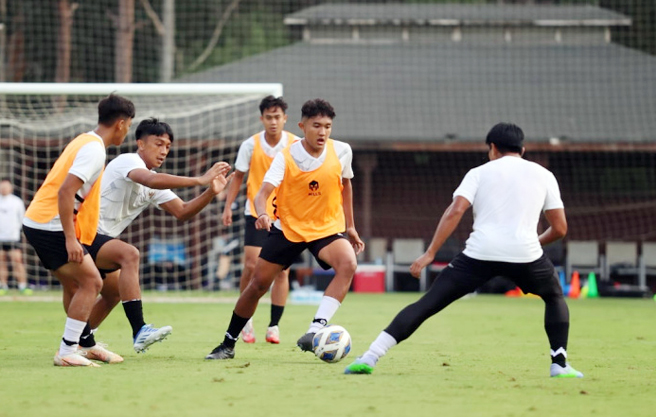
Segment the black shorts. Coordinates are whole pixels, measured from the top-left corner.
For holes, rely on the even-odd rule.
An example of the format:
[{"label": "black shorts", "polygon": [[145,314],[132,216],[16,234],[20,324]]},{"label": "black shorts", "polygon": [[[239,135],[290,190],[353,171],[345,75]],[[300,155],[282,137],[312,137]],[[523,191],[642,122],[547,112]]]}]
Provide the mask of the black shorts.
[{"label": "black shorts", "polygon": [[[68,253],[66,249],[66,239],[63,231],[46,231],[23,226],[23,231],[28,241],[34,249],[45,268],[49,270],[55,271],[68,262]],[[85,255],[89,252],[83,244],[82,247]]]},{"label": "black shorts", "polygon": [[527,263],[514,263],[478,260],[459,253],[440,274],[436,280],[449,280],[457,287],[461,289],[463,294],[472,292],[491,279],[497,276],[502,276],[508,278],[521,288],[524,293],[532,293],[540,296],[562,294],[562,290],[552,262],[544,254],[535,261]]},{"label": "black shorts", "polygon": [[248,214],[245,219],[245,229],[244,246],[262,247],[264,243],[267,238],[269,232],[265,230],[257,230],[255,227],[256,218]]},{"label": "black shorts", "polygon": [[302,252],[307,249],[311,252],[319,264],[325,271],[332,267],[318,257],[319,251],[337,239],[346,239],[342,234],[336,234],[309,242],[290,242],[284,235],[282,231],[272,226],[267,238],[262,247],[259,257],[269,262],[281,265],[286,269],[294,263]]},{"label": "black shorts", "polygon": [[20,249],[20,242],[0,242],[0,250],[8,252],[13,250]]},{"label": "black shorts", "polygon": [[[83,245],[90,255],[95,263],[99,251],[102,246],[115,238],[107,235],[97,234],[93,242],[89,245]],[[98,268],[102,278],[104,279],[107,273],[111,273],[121,268],[109,269],[102,269]]]}]

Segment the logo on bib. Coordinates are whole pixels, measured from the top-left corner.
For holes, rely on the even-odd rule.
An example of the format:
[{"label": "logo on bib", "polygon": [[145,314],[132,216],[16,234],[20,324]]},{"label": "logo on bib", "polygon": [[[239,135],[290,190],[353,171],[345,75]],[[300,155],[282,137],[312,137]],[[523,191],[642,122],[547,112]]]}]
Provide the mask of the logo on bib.
[{"label": "logo on bib", "polygon": [[314,180],[309,183],[309,188],[310,192],[307,194],[310,196],[319,196],[322,194],[318,191],[319,187],[319,183],[316,181]]}]

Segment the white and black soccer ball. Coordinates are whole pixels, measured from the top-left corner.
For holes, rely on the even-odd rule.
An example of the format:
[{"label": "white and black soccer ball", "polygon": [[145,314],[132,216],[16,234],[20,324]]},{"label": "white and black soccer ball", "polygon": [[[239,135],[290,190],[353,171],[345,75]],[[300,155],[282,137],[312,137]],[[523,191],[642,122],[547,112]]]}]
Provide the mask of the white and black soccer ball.
[{"label": "white and black soccer ball", "polygon": [[351,337],[347,330],[341,326],[337,325],[328,325],[317,332],[314,337],[312,344],[315,355],[320,359],[326,362],[333,363],[338,362],[348,355],[351,349]]}]

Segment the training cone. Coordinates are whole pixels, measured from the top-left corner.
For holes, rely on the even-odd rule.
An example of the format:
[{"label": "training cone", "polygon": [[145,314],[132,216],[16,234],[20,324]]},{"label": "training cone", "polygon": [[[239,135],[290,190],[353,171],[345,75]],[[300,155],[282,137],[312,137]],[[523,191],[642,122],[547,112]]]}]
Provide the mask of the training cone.
[{"label": "training cone", "polygon": [[579,273],[578,271],[574,271],[571,278],[570,287],[568,295],[571,298],[579,298],[580,294],[580,280]]},{"label": "training cone", "polygon": [[597,298],[599,297],[597,284],[596,280],[596,276],[594,272],[590,272],[588,276],[588,282],[587,286],[588,286],[587,298]]}]

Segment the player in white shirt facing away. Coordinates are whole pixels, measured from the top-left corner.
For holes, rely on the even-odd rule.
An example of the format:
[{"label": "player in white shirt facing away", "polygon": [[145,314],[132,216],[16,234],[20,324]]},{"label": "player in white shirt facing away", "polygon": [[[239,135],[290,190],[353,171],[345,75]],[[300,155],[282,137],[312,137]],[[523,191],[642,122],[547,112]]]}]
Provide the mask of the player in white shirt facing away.
[{"label": "player in white shirt facing away", "polygon": [[[225,176],[231,167],[225,162],[215,163],[204,175],[197,177],[178,176],[155,172],[164,162],[170,150],[174,137],[171,127],[167,123],[152,118],[141,121],[136,130],[138,152],[119,155],[107,165],[101,186],[100,216],[97,237],[87,248],[98,268],[105,277],[101,294],[89,317],[89,323],[82,336],[80,346],[95,345],[93,333],[120,300],[132,328],[133,346],[136,352],[143,352],[154,343],[167,337],[172,331],[171,325],[157,328],[144,322],[139,281],[139,250],[133,246],[116,238],[142,212],[151,205],[164,210],[182,221],[192,218],[211,202],[225,187],[230,178]],[[169,189],[199,186],[208,186],[205,191],[191,201],[185,202]]]},{"label": "player in white shirt facing away", "polygon": [[20,198],[13,194],[13,184],[7,179],[0,180],[0,226],[0,268],[0,295],[6,294],[8,289],[8,284],[9,272],[7,266],[7,261],[11,262],[13,274],[18,286],[19,292],[24,295],[32,295],[32,290],[27,285],[27,276],[25,267],[22,257],[22,251],[20,246],[22,222],[25,211],[25,206],[23,202]]},{"label": "player in white shirt facing away", "polygon": [[[578,372],[567,363],[567,347],[569,327],[569,311],[553,265],[543,252],[542,247],[564,237],[567,231],[567,223],[557,181],[551,172],[537,164],[522,159],[524,134],[518,126],[500,122],[490,130],[486,139],[490,161],[469,171],[453,195],[453,201],[443,214],[427,251],[412,264],[410,270],[413,276],[418,277],[422,269],[432,263],[437,252],[458,225],[464,213],[472,206],[474,218],[473,230],[462,253],[456,256],[435,280],[428,291],[421,299],[401,310],[386,329],[382,332],[363,355],[346,367],[345,374],[370,374],[377,362],[390,348],[411,336],[425,320],[434,315],[462,296],[472,292],[495,276],[504,276],[515,282],[524,292],[538,295],[545,303],[544,326],[551,349],[550,377],[582,377],[583,373]],[[550,225],[541,235],[537,231],[541,212]]]},{"label": "player in white shirt facing away", "polygon": [[[288,106],[282,97],[267,96],[260,102],[259,109],[264,130],[250,137],[241,144],[235,163],[235,176],[228,188],[222,220],[225,227],[232,224],[232,205],[238,194],[245,176],[248,172],[247,187],[247,198],[244,209],[245,221],[244,254],[244,264],[240,281],[240,293],[244,291],[252,278],[256,262],[268,234],[267,230],[257,230],[254,225],[257,218],[254,207],[254,198],[261,186],[265,175],[276,155],[299,138],[284,130],[287,119],[286,111]],[[289,291],[288,268],[276,275],[271,291],[271,306],[270,319],[265,340],[270,343],[278,344],[280,341],[278,325],[283,313]],[[256,341],[252,317],[244,327],[241,333],[242,340],[248,344]],[[275,193],[268,200],[267,210],[272,216],[274,209],[272,205]]]}]

